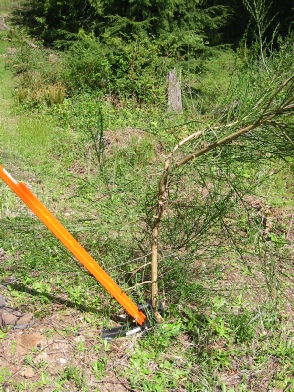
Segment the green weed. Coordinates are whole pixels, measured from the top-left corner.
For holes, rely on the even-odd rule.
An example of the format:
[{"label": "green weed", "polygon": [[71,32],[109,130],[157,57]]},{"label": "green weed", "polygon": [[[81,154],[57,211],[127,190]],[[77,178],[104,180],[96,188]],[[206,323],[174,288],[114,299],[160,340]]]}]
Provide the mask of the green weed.
[{"label": "green weed", "polygon": [[79,368],[75,367],[73,367],[69,365],[69,366],[66,367],[62,373],[60,378],[61,382],[64,382],[69,381],[74,382],[75,386],[81,390],[81,389],[84,385],[83,378],[84,377],[81,372]]},{"label": "green weed", "polygon": [[176,360],[160,360],[151,353],[146,351],[143,355],[138,351],[132,355],[130,359],[131,369],[126,373],[130,379],[130,383],[133,388],[144,391],[156,391],[160,392],[179,387],[177,386],[186,380],[185,379],[186,372],[179,369],[176,365]]},{"label": "green weed", "polygon": [[10,373],[7,368],[3,368],[1,369],[0,370],[0,382],[3,383],[4,383],[6,379],[10,376]]},{"label": "green weed", "polygon": [[91,364],[93,372],[97,380],[99,380],[104,376],[105,372],[105,368],[107,363],[107,359],[105,358],[103,358],[98,361],[94,362]]}]

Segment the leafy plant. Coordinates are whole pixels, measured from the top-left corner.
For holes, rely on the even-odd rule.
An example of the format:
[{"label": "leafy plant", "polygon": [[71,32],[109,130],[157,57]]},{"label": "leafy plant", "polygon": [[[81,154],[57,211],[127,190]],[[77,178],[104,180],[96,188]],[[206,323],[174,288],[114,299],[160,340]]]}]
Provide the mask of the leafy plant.
[{"label": "leafy plant", "polygon": [[98,361],[92,363],[92,369],[94,373],[97,380],[100,380],[103,376],[105,372],[105,368],[107,360],[105,359],[107,358],[103,358]]},{"label": "leafy plant", "polygon": [[75,387],[80,389],[84,386],[83,377],[84,377],[79,368],[77,367],[72,366],[68,365],[64,370],[62,373],[60,378],[61,382],[71,381],[74,382]]}]

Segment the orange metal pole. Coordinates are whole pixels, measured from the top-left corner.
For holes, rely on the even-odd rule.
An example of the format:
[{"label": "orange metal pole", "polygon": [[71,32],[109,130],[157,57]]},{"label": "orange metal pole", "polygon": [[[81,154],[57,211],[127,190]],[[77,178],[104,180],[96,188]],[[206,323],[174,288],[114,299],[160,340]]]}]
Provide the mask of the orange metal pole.
[{"label": "orange metal pole", "polygon": [[15,193],[34,213],[44,224],[89,271],[103,286],[122,306],[136,321],[139,325],[143,325],[146,318],[145,314],[139,310],[135,304],[120,288],[75,239],[53,215],[37,198],[24,184],[13,179],[13,178],[0,164],[0,177]]}]

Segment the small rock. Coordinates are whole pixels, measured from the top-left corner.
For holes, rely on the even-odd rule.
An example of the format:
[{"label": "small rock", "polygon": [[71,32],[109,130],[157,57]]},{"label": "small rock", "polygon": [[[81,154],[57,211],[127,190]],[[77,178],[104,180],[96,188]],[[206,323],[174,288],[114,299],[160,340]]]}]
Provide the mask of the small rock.
[{"label": "small rock", "polygon": [[48,369],[49,372],[51,376],[56,376],[58,374],[59,370],[59,366],[54,366],[52,369],[52,367]]},{"label": "small rock", "polygon": [[39,363],[43,361],[44,362],[48,362],[48,360],[49,358],[47,353],[45,352],[43,352],[39,354],[35,357],[35,363]]},{"label": "small rock", "polygon": [[21,371],[21,375],[25,377],[26,378],[30,378],[34,377],[35,374],[32,368],[26,368],[22,373]]},{"label": "small rock", "polygon": [[81,335],[79,335],[74,338],[74,342],[78,343],[83,342],[85,341],[85,337]]},{"label": "small rock", "polygon": [[64,358],[60,358],[59,360],[61,364],[66,364],[67,362],[68,361]]}]

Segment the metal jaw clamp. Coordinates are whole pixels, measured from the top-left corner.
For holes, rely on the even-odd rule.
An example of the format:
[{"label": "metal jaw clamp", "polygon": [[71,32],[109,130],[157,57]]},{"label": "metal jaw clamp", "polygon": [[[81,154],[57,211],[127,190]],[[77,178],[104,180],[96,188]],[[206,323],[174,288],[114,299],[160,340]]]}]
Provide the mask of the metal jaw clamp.
[{"label": "metal jaw clamp", "polygon": [[[105,340],[110,341],[116,338],[130,336],[137,333],[143,332],[147,332],[147,330],[154,325],[156,321],[154,314],[154,310],[150,302],[149,302],[144,305],[138,305],[138,309],[146,315],[146,320],[142,326],[138,325],[134,319],[127,319],[126,325],[122,325],[108,329],[103,328],[102,333],[102,339]],[[158,305],[158,310],[162,317],[164,316],[164,310],[161,302]]]}]

